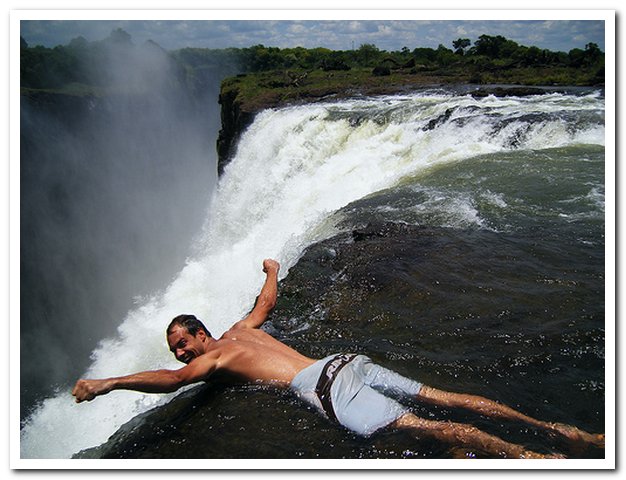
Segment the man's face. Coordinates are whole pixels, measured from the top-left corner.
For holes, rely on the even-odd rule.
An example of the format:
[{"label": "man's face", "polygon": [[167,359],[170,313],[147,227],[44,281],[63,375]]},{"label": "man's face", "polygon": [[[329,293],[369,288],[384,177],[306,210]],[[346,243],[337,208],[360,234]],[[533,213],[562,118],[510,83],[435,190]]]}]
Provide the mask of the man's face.
[{"label": "man's face", "polygon": [[176,359],[186,364],[198,356],[204,354],[208,338],[202,330],[198,331],[195,337],[188,332],[187,329],[179,325],[175,325],[172,330],[171,334],[167,338],[168,343],[171,352],[175,355]]}]

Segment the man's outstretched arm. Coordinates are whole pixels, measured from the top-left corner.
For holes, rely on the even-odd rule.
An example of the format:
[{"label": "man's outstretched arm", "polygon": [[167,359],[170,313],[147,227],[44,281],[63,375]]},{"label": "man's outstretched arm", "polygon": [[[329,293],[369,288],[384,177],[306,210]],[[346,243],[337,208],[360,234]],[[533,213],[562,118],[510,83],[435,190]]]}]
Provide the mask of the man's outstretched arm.
[{"label": "man's outstretched arm", "polygon": [[266,259],[263,263],[263,270],[267,275],[265,282],[257,299],[256,305],[248,316],[235,324],[232,328],[258,328],[264,323],[270,313],[276,305],[277,295],[277,290],[278,274],[280,266],[278,262],[272,259]]},{"label": "man's outstretched arm", "polygon": [[147,393],[168,393],[173,392],[186,385],[205,380],[216,370],[217,362],[209,355],[202,355],[191,362],[186,366],[178,370],[158,370],[141,372],[125,376],[102,379],[79,379],[72,390],[72,395],[76,397],[76,402],[89,401],[98,396],[106,394],[114,390],[132,390]]}]

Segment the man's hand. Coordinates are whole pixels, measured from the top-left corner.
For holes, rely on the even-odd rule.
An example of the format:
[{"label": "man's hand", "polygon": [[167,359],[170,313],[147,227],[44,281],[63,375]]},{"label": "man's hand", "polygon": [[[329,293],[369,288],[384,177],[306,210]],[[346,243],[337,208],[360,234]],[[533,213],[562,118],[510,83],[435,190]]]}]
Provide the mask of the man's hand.
[{"label": "man's hand", "polygon": [[263,262],[263,272],[268,273],[271,271],[275,271],[277,274],[281,265],[275,260],[271,259],[265,259]]},{"label": "man's hand", "polygon": [[233,325],[232,329],[245,328],[259,328],[265,321],[270,313],[276,305],[277,295],[277,287],[278,273],[280,266],[278,262],[272,259],[265,259],[263,262],[263,270],[267,275],[266,279],[253,309],[247,317]]},{"label": "man's hand", "polygon": [[75,402],[79,403],[83,401],[92,401],[96,396],[105,394],[111,391],[110,381],[106,380],[93,380],[79,379],[72,390],[72,395],[76,397]]}]

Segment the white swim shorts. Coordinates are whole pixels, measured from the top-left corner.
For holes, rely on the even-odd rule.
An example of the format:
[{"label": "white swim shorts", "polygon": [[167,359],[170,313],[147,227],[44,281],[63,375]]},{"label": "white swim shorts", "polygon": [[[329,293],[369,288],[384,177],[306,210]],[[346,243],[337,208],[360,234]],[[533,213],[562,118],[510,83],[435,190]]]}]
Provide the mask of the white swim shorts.
[{"label": "white swim shorts", "polygon": [[373,363],[370,358],[363,355],[347,354],[335,354],[320,360],[298,373],[291,383],[291,389],[302,399],[316,408],[328,417],[356,433],[367,436],[388,425],[408,412],[408,408],[389,396],[415,398],[423,384],[402,376],[390,370]]}]

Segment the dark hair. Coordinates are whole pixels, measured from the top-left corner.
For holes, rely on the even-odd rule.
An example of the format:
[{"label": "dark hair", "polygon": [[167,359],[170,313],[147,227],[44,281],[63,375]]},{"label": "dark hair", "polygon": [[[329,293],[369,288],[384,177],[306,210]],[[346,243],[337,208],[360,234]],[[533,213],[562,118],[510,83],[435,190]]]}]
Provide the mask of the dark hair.
[{"label": "dark hair", "polygon": [[211,337],[210,333],[203,323],[193,315],[185,314],[181,314],[174,318],[170,323],[167,329],[167,335],[170,335],[174,326],[178,325],[185,328],[188,332],[190,334],[195,337],[199,330],[203,330],[207,335],[207,336]]}]

